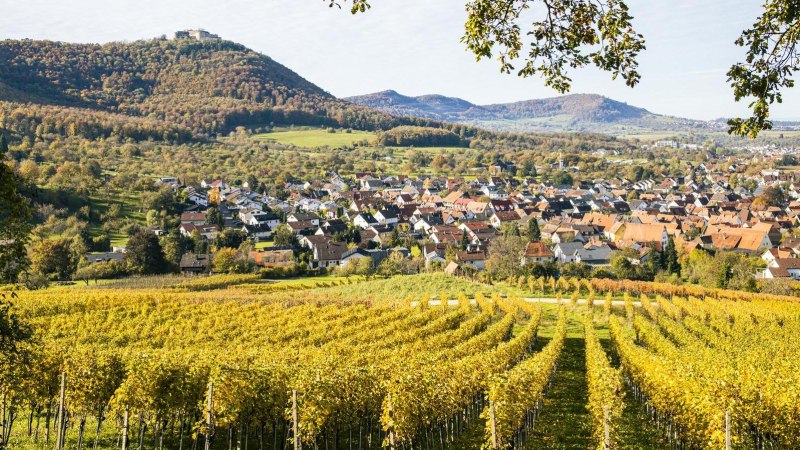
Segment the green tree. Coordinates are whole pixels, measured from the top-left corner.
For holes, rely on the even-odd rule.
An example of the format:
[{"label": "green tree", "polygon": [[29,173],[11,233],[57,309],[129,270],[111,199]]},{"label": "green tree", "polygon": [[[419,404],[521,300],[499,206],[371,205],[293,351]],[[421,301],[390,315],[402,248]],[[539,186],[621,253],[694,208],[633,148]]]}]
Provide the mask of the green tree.
[{"label": "green tree", "polygon": [[131,273],[147,275],[164,273],[167,269],[167,265],[162,248],[157,237],[153,232],[147,231],[140,231],[129,239],[124,257],[124,261],[128,269]]},{"label": "green tree", "polygon": [[459,246],[461,250],[465,250],[468,248],[470,241],[466,230],[463,230],[462,235],[460,239]]},{"label": "green tree", "polygon": [[26,247],[31,229],[30,221],[32,214],[28,199],[20,192],[19,188],[22,184],[22,180],[7,165],[0,161],[0,282],[16,282],[19,274],[24,271],[28,264],[26,253]]},{"label": "green tree", "polygon": [[533,217],[528,221],[527,234],[528,239],[532,242],[541,240],[541,233],[537,217]]},{"label": "green tree", "polygon": [[297,242],[296,237],[292,229],[288,225],[282,224],[275,229],[274,235],[273,242],[275,246],[296,246]]},{"label": "green tree", "polygon": [[8,153],[9,148],[7,138],[5,134],[4,133],[0,133],[0,160],[2,160],[3,156],[7,153]]},{"label": "green tree", "polygon": [[242,230],[238,229],[228,228],[218,235],[215,240],[215,244],[217,248],[231,248],[236,249],[244,242],[246,238],[246,234]]},{"label": "green tree", "polygon": [[784,207],[786,204],[786,197],[784,192],[782,188],[777,186],[767,186],[764,190],[761,196],[760,195],[760,200],[763,201],[764,205],[774,207]]},{"label": "green tree", "polygon": [[174,229],[165,236],[161,238],[161,244],[167,261],[177,267],[179,265],[181,257],[187,252],[194,250],[194,240],[190,237],[182,235],[178,229]]},{"label": "green tree", "polygon": [[662,268],[671,274],[675,274],[680,273],[680,265],[678,259],[678,255],[673,236],[670,236],[665,250],[663,253],[663,263]]},{"label": "green tree", "polygon": [[221,228],[224,226],[224,218],[220,211],[215,207],[210,207],[206,212],[206,222],[211,225],[216,225]]},{"label": "green tree", "polygon": [[621,252],[611,258],[611,268],[615,275],[619,279],[636,279],[636,269],[627,256]]},{"label": "green tree", "polygon": [[800,54],[797,47],[800,36],[800,4],[795,0],[767,0],[764,4],[764,11],[750,28],[744,31],[736,41],[737,45],[746,49],[745,60],[732,65],[727,74],[733,89],[736,101],[746,98],[754,99],[749,105],[753,114],[747,119],[737,118],[729,120],[730,132],[739,135],[755,138],[761,130],[772,128],[772,123],[769,119],[770,104],[782,102],[781,89],[794,87],[793,72],[800,70]]}]

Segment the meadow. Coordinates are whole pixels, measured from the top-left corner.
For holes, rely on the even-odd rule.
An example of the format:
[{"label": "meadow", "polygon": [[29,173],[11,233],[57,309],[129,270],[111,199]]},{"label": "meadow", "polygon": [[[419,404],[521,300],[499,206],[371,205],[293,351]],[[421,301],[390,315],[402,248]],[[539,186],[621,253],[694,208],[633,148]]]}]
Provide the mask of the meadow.
[{"label": "meadow", "polygon": [[254,135],[255,140],[272,141],[304,148],[315,149],[313,148],[328,147],[335,148],[349,146],[362,141],[370,142],[374,140],[375,134],[371,132],[355,130],[335,129],[320,128],[314,127],[295,127],[291,128],[276,128],[271,132]]}]

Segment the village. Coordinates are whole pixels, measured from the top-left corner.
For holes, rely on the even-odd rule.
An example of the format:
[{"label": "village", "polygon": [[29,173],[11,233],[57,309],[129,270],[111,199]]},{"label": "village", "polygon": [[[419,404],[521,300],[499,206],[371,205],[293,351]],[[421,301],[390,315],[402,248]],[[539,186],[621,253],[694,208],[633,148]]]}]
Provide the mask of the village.
[{"label": "village", "polygon": [[[516,166],[510,161],[495,161],[489,168],[490,176],[471,179],[438,177],[379,176],[362,172],[348,178],[330,171],[325,178],[286,185],[287,198],[282,200],[250,190],[246,183],[235,187],[220,179],[203,181],[197,186],[182,186],[176,177],[161,178],[157,183],[169,185],[188,201],[180,217],[180,234],[212,242],[226,229],[239,230],[251,244],[244,255],[255,267],[291,269],[302,263],[307,271],[341,270],[357,260],[368,259],[370,264],[360,264],[373,270],[393,254],[394,261],[416,260],[410,271],[433,270],[473,274],[486,269],[492,241],[507,234],[527,236],[526,246],[518,256],[520,271],[529,266],[549,267],[545,273],[553,274],[566,264],[577,264],[590,270],[609,269],[613,258],[622,252],[634,267],[665,253],[669,247],[684,255],[696,250],[711,253],[726,251],[763,259],[762,266],[753,275],[757,278],[800,278],[800,240],[791,234],[800,213],[800,202],[793,187],[795,172],[766,168],[752,181],[753,190],[728,184],[745,165],[731,164],[727,173],[714,172],[702,164],[689,168],[688,176],[634,181],[622,178],[610,178],[563,187],[515,177]],[[214,245],[208,245],[204,253],[188,252],[181,257],[180,269],[185,275],[214,272]],[[121,260],[124,247],[111,253],[90,255],[90,261]]]}]

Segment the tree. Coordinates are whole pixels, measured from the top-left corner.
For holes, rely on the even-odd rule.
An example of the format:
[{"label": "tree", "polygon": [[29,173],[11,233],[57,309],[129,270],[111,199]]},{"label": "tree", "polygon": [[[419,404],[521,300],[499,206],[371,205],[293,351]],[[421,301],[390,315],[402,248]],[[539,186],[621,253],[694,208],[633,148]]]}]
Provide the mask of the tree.
[{"label": "tree", "polygon": [[727,73],[736,101],[746,98],[755,99],[748,105],[752,110],[752,117],[745,119],[737,118],[729,120],[730,132],[742,136],[756,137],[759,131],[772,128],[772,122],[768,120],[770,105],[775,102],[782,103],[781,89],[794,87],[793,72],[800,69],[800,54],[797,47],[800,36],[800,4],[795,0],[767,0],[764,5],[764,11],[750,29],[745,30],[736,41],[737,45],[746,49],[745,62],[733,64]]},{"label": "tree", "polygon": [[611,258],[611,268],[615,275],[619,279],[635,279],[636,275],[636,270],[635,268],[627,256],[621,252]]},{"label": "tree", "polygon": [[526,241],[518,235],[506,235],[504,234],[492,240],[488,249],[488,257],[486,263],[486,268],[495,278],[503,279],[521,272],[521,257],[526,247]]},{"label": "tree", "polygon": [[28,199],[19,191],[22,181],[8,166],[0,161],[0,282],[16,282],[18,275],[28,266],[28,261],[25,248],[28,241],[31,229],[30,220],[32,215]]},{"label": "tree", "polygon": [[273,242],[275,246],[295,246],[297,241],[296,242],[296,237],[293,231],[289,226],[285,224],[280,224],[276,229],[274,233]]},{"label": "tree", "polygon": [[510,223],[506,223],[501,225],[501,234],[507,237],[511,236],[516,237],[520,237],[521,235],[518,222],[512,222]]},{"label": "tree", "polygon": [[128,269],[132,273],[147,275],[163,273],[167,270],[166,260],[158,238],[153,232],[147,231],[140,231],[129,239],[124,257],[124,261]]},{"label": "tree", "polygon": [[179,265],[181,258],[185,253],[194,249],[194,241],[191,237],[182,235],[178,229],[174,229],[165,236],[161,238],[161,244],[167,261],[177,267]]},{"label": "tree", "polygon": [[2,157],[7,153],[8,153],[9,148],[7,138],[5,134],[4,133],[0,133],[0,160],[2,160]]},{"label": "tree", "polygon": [[213,260],[213,265],[214,271],[219,272],[228,273],[233,272],[236,266],[236,262],[238,257],[238,251],[232,248],[222,248],[215,253]]},{"label": "tree", "polygon": [[215,244],[217,248],[231,248],[236,249],[244,242],[246,238],[246,234],[242,230],[238,229],[229,228],[220,233],[215,240]]},{"label": "tree", "polygon": [[764,189],[762,194],[760,198],[764,205],[772,207],[784,207],[786,204],[786,198],[783,189],[777,186],[769,186]]},{"label": "tree", "polygon": [[680,273],[680,265],[678,261],[678,254],[675,245],[674,238],[670,236],[665,250],[663,254],[663,261],[664,259],[663,268],[665,270],[671,274],[675,274]]},{"label": "tree", "polygon": [[[569,91],[571,86],[568,70],[592,65],[611,74],[613,80],[620,76],[628,86],[633,87],[640,81],[637,57],[645,48],[645,38],[633,28],[633,19],[625,0],[469,0],[466,6],[468,16],[462,41],[478,60],[497,58],[502,73],[515,73],[522,78],[539,74],[547,85],[562,93]],[[734,43],[746,49],[744,63],[733,64],[727,74],[736,101],[753,97],[751,118],[729,120],[729,133],[755,138],[761,130],[772,129],[772,123],[768,120],[770,104],[782,101],[780,89],[794,87],[793,73],[800,69],[800,53],[797,48],[800,37],[800,8],[795,0],[766,0],[763,12],[752,26],[744,31]],[[353,14],[366,12],[370,7],[369,0],[352,0],[350,10]],[[348,0],[329,0],[329,6],[340,6]]]},{"label": "tree", "polygon": [[[31,327],[20,319],[18,315],[13,312],[11,303],[0,298],[0,361],[4,362],[8,362],[10,358],[18,354],[20,345],[32,338],[33,334]],[[8,367],[8,365],[0,364],[0,367]]]},{"label": "tree", "polygon": [[206,222],[210,225],[216,225],[221,228],[224,226],[224,218],[221,212],[215,207],[210,207],[206,212]]},{"label": "tree", "polygon": [[466,230],[463,230],[461,238],[459,244],[460,249],[463,250],[467,250],[468,247],[470,243],[470,239],[469,238]]},{"label": "tree", "polygon": [[57,240],[43,239],[34,243],[31,247],[29,254],[31,265],[31,269],[47,277],[53,277],[59,280],[67,280],[71,274],[72,258],[69,241],[62,239]]},{"label": "tree", "polygon": [[541,240],[541,232],[539,226],[537,217],[533,217],[528,221],[527,234],[528,239],[532,242]]},{"label": "tree", "polygon": [[571,174],[565,171],[560,171],[553,175],[552,181],[555,185],[559,185],[570,186],[573,184],[574,180]]}]

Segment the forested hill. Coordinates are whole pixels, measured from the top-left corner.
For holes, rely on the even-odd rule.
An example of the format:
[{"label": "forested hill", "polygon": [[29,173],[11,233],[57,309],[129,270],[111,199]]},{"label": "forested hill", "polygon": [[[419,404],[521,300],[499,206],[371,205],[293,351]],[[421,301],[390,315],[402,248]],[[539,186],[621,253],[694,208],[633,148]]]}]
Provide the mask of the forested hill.
[{"label": "forested hill", "polygon": [[402,95],[392,90],[346,98],[351,103],[378,109],[391,114],[468,124],[492,130],[521,132],[564,131],[612,132],[635,129],[651,130],[682,130],[694,128],[714,128],[710,123],[654,114],[645,109],[633,106],[597,94],[574,94],[551,98],[535,99],[503,104],[477,105],[462,99],[437,95],[426,95],[414,97]]},{"label": "forested hill", "polygon": [[388,129],[395,126],[429,124],[430,120],[400,119],[383,112],[339,100],[271,58],[229,41],[210,41],[154,39],[129,43],[81,44],[28,40],[0,40],[0,123],[0,127],[13,134],[75,133],[95,138],[122,131],[123,137],[184,139],[188,136],[209,135],[229,131],[239,125],[298,124],[341,126],[362,129]]}]

